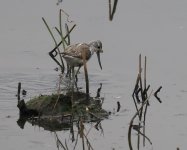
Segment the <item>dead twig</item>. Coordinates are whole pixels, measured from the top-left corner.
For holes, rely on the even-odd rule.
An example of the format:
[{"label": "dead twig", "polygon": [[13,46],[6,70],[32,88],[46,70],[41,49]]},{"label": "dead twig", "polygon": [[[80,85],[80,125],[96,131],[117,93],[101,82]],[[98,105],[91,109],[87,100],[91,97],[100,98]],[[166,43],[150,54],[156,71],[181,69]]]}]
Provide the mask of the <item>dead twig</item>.
[{"label": "dead twig", "polygon": [[[65,49],[65,40],[63,35],[62,26],[62,14],[61,16],[62,12],[61,14],[62,10],[60,8],[59,15],[59,23],[60,33],[62,34],[60,34],[63,47],[64,51]],[[61,58],[61,55],[60,56]]]},{"label": "dead twig", "polygon": [[[61,65],[57,59],[55,57],[57,56],[58,52],[55,50],[58,49],[58,48],[62,43],[62,41],[57,44],[56,45],[54,49],[49,52],[50,57],[58,64],[56,65],[59,65],[62,70],[62,73],[64,73],[64,68],[63,64]],[[73,26],[69,31],[64,38],[64,41],[67,41],[65,39],[67,38],[76,26],[76,24],[73,25]],[[60,32],[59,33],[60,35]]]},{"label": "dead twig", "polygon": [[84,135],[84,136],[86,140],[88,148],[89,149],[94,150],[90,142],[85,134]]},{"label": "dead twig", "polygon": [[161,85],[156,91],[154,94],[155,97],[161,104],[162,102],[158,96],[159,95],[157,95],[159,91],[160,93],[160,91],[162,87]]},{"label": "dead twig", "polygon": [[[76,26],[76,24],[74,24],[72,28],[69,30],[68,34],[65,34],[67,35],[63,38],[66,39],[68,36]],[[54,52],[62,43],[62,41],[60,41],[54,49],[49,52]]]},{"label": "dead twig", "polygon": [[117,112],[119,112],[121,107],[121,105],[119,101],[117,101]]},{"label": "dead twig", "polygon": [[[152,142],[151,141],[145,134],[140,131],[140,128],[135,128],[137,129],[132,128],[135,130],[146,139],[148,140],[151,145],[152,145]],[[133,126],[134,128],[134,125]],[[139,125],[138,124],[138,126],[139,126]]]},{"label": "dead twig", "polygon": [[[137,102],[140,103],[140,102],[139,98],[137,94],[137,90],[139,89],[138,82],[139,84],[139,76],[137,76],[137,78],[134,90],[132,95],[132,99],[133,98],[136,110],[137,112],[138,110]],[[135,100],[135,98],[136,98],[136,99]],[[137,101],[136,102],[136,100],[137,100]],[[139,114],[138,115],[139,117]]]},{"label": "dead twig", "polygon": [[[56,132],[54,132],[56,141],[57,149],[58,147],[58,150],[60,145],[64,150],[68,150],[67,145],[66,146],[66,147],[63,145],[58,136]],[[65,142],[66,144],[66,141]]]},{"label": "dead twig", "polygon": [[80,131],[79,135],[80,133],[80,138],[82,138],[82,144],[83,150],[85,150],[84,137],[84,126],[82,118],[80,118]]},{"label": "dead twig", "polygon": [[70,34],[67,33],[69,33],[69,28],[67,24],[68,23],[65,23],[66,33],[67,34],[68,34],[68,38],[67,36],[68,40],[67,45],[70,45],[71,41],[70,43]]},{"label": "dead twig", "polygon": [[21,82],[18,83],[18,89],[17,94],[18,104],[20,102],[20,98],[21,86]]},{"label": "dead twig", "polygon": [[71,23],[74,22],[73,20],[69,20],[69,14],[62,9],[61,10],[67,17],[67,22]]},{"label": "dead twig", "polygon": [[113,19],[113,17],[116,11],[118,0],[114,0],[113,9],[111,5],[111,0],[109,0],[109,20],[112,21]]},{"label": "dead twig", "polygon": [[[60,66],[62,73],[64,73],[64,65],[63,60],[61,56],[59,56],[61,61],[61,63],[59,63],[57,59],[54,58],[57,56],[57,51],[55,55],[54,56],[52,51],[52,53],[49,53],[49,54],[56,63]],[[47,23],[43,17],[42,18],[42,19],[48,30],[55,44],[55,46],[57,46],[57,42],[54,36]],[[57,50],[60,55],[60,51],[58,48]]]},{"label": "dead twig", "polygon": [[146,103],[147,103],[151,96],[153,91],[151,91],[150,95],[148,97],[142,104],[142,105],[134,115],[131,120],[130,123],[128,131],[128,138],[129,146],[130,150],[133,150],[131,140],[131,131],[133,126],[133,122],[136,117],[139,113],[141,110],[142,112],[142,109]]},{"label": "dead twig", "polygon": [[[61,36],[61,32],[56,26],[55,28],[56,30],[59,35]],[[68,42],[64,39],[65,44],[68,45]]]},{"label": "dead twig", "polygon": [[100,83],[100,87],[98,88],[96,98],[99,98],[100,97],[100,93],[102,88],[102,83]]}]

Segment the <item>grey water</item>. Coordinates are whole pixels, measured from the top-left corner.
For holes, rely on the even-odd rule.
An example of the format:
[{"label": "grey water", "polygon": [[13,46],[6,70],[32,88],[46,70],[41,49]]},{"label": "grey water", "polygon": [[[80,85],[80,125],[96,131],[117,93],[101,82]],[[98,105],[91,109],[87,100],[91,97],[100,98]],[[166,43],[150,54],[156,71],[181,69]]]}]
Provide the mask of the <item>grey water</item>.
[{"label": "grey water", "polygon": [[[154,145],[150,145],[147,141],[145,147],[141,146],[141,149],[157,150],[168,149],[185,149],[187,146],[187,111],[186,107],[187,103],[187,71],[185,66],[187,62],[186,58],[187,54],[187,1],[183,0],[178,1],[174,0],[131,0],[119,1],[117,7],[113,20],[109,22],[109,14],[108,1],[94,0],[64,0],[57,5],[58,1],[44,0],[37,0],[27,1],[19,0],[9,1],[1,0],[0,3],[0,97],[0,143],[1,149],[8,150],[18,150],[22,149],[33,150],[46,150],[57,149],[53,133],[42,128],[26,123],[23,131],[17,124],[19,116],[19,112],[16,106],[17,102],[16,94],[18,82],[22,82],[22,87],[28,92],[26,100],[41,94],[56,92],[59,72],[54,71],[56,65],[48,55],[48,52],[54,48],[54,44],[42,20],[43,16],[52,28],[58,25],[58,17],[59,9],[62,9],[69,14],[69,19],[74,21],[77,25],[71,36],[71,43],[84,42],[88,42],[99,38],[103,44],[103,53],[101,58],[103,70],[100,69],[95,55],[88,63],[88,68],[90,83],[90,91],[92,95],[96,94],[99,83],[103,84],[101,94],[105,99],[103,106],[104,109],[113,112],[109,118],[101,122],[102,126],[104,132],[99,131],[92,129],[88,135],[94,149],[110,150],[114,149],[119,150],[129,149],[128,144],[128,129],[130,120],[136,111],[131,97],[136,80],[138,69],[138,57],[141,52],[143,58],[147,55],[147,82],[151,85],[151,89],[156,90],[159,86],[163,87],[159,95],[162,101],[161,105],[154,97],[151,97],[146,120],[146,136],[148,136]],[[73,147],[68,131],[59,131],[58,134],[63,142],[65,138],[69,146]],[[133,146],[136,150],[137,135],[134,131],[132,135]],[[121,102],[121,108],[120,112],[116,112],[117,101]],[[86,124],[86,128],[88,131],[92,124]],[[83,68],[79,77],[83,78]],[[79,84],[84,86],[84,82]],[[81,145],[78,145],[80,150]]]}]

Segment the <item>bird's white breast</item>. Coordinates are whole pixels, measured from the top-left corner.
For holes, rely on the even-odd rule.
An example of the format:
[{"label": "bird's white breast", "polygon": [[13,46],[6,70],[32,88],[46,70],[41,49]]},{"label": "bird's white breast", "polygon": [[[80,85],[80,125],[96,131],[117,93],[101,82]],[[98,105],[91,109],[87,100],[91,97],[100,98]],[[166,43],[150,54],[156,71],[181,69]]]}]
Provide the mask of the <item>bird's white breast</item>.
[{"label": "bird's white breast", "polygon": [[76,67],[84,65],[83,64],[83,60],[79,58],[74,57],[67,55],[65,56],[64,57],[64,58],[69,65],[72,66]]}]

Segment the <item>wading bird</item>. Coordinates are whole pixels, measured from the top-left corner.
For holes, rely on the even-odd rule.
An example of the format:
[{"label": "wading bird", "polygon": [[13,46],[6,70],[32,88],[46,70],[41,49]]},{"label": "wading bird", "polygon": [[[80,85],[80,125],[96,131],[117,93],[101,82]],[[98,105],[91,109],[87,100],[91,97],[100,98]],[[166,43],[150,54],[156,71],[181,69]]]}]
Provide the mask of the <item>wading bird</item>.
[{"label": "wading bird", "polygon": [[[102,44],[100,40],[96,40],[98,41],[93,41],[87,44],[88,43],[79,43],[71,45],[70,45],[66,48],[64,52],[61,53],[62,56],[66,61],[68,65],[72,69],[72,73],[73,79],[77,74],[80,69],[83,65],[83,54],[85,54],[86,63],[87,62],[95,52],[97,55],[100,68],[102,69],[100,58],[100,53],[103,53],[102,46]],[[75,75],[74,73],[74,67],[79,67]]]}]

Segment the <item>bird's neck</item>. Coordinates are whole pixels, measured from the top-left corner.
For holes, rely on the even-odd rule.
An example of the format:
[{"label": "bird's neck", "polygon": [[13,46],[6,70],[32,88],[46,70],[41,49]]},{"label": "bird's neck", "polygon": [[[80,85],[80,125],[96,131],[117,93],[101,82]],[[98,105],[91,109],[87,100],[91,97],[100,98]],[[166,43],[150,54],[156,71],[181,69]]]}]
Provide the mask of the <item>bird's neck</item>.
[{"label": "bird's neck", "polygon": [[95,48],[92,46],[90,46],[90,51],[92,56],[93,55],[95,51]]}]

